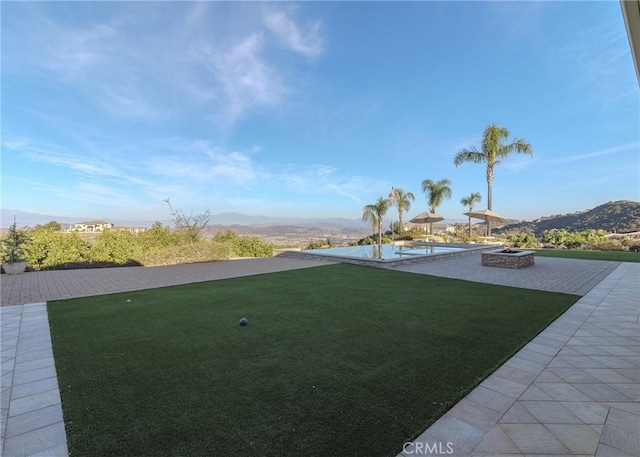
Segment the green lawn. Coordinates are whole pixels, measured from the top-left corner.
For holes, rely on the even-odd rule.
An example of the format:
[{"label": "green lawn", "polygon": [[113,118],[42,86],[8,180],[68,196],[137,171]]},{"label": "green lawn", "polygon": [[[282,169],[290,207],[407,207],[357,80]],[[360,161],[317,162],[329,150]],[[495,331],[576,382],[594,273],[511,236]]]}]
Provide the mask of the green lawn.
[{"label": "green lawn", "polygon": [[[577,296],[482,284],[344,264],[337,264],[308,269],[128,293],[51,302],[48,308],[70,452],[75,456],[395,456],[406,442],[417,435],[577,300]],[[247,327],[237,325],[242,316],[250,320]]]},{"label": "green lawn", "polygon": [[640,262],[640,253],[636,252],[620,251],[601,251],[579,250],[553,249],[535,249],[536,256],[546,257],[569,258],[592,260],[603,260],[629,262]]}]

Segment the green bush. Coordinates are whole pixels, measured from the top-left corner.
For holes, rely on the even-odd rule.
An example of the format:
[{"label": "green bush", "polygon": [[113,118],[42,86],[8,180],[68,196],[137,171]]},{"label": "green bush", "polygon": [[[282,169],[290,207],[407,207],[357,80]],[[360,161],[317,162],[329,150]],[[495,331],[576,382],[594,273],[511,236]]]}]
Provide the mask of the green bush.
[{"label": "green bush", "polygon": [[312,241],[303,249],[306,250],[310,250],[328,248],[332,247],[332,244],[329,239],[328,239],[324,241],[322,240]]},{"label": "green bush", "polygon": [[180,232],[171,230],[168,226],[163,226],[160,222],[156,221],[153,225],[152,228],[137,235],[137,242],[141,249],[146,249],[160,247],[166,247],[179,244],[183,241],[184,238]]},{"label": "green bush", "polygon": [[161,246],[154,247],[140,251],[135,257],[135,261],[143,265],[148,266],[168,265],[192,263],[208,262],[228,260],[231,254],[231,247],[227,244],[202,240],[194,243],[184,243],[179,245]]},{"label": "green bush", "polygon": [[134,263],[133,259],[136,255],[139,249],[135,235],[128,231],[118,230],[108,230],[99,234],[97,238],[92,242],[89,255],[91,263],[104,263],[120,265],[126,265]]},{"label": "green bush", "polygon": [[513,234],[509,236],[507,241],[515,247],[521,247],[519,248],[528,247],[535,247],[538,245],[538,241],[533,233],[523,232]]},{"label": "green bush", "polygon": [[626,249],[624,245],[619,240],[611,239],[605,239],[591,244],[590,248],[591,247],[596,250],[607,251],[625,251]]},{"label": "green bush", "polygon": [[256,237],[241,236],[230,230],[225,231],[227,232],[218,232],[211,241],[230,245],[233,255],[241,257],[269,257],[273,255],[273,251],[274,245],[263,241]]},{"label": "green bush", "polygon": [[30,234],[30,239],[26,246],[27,260],[29,267],[36,270],[55,269],[61,269],[72,264],[81,264],[89,261],[90,245],[76,233],[64,233],[45,229],[40,230],[33,230]]},{"label": "green bush", "polygon": [[577,249],[581,248],[586,244],[595,245],[604,240],[605,235],[606,233],[602,230],[594,230],[592,229],[580,232],[570,232],[565,229],[554,229],[552,230],[545,230],[542,234],[542,242],[550,244],[560,247],[563,246],[569,249]]},{"label": "green bush", "polygon": [[1,263],[10,262],[8,263],[20,262],[25,259],[26,245],[29,241],[29,235],[26,230],[17,228],[16,221],[10,226],[9,230],[0,240],[0,257]]}]

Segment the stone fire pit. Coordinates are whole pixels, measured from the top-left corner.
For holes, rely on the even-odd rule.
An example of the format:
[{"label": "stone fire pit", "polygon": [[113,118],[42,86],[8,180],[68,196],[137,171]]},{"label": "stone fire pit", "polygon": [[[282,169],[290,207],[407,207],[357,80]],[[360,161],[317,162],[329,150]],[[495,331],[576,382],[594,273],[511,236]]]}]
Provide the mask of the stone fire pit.
[{"label": "stone fire pit", "polygon": [[481,253],[481,265],[485,266],[506,268],[519,269],[534,265],[534,251],[529,251],[506,249],[484,252]]}]

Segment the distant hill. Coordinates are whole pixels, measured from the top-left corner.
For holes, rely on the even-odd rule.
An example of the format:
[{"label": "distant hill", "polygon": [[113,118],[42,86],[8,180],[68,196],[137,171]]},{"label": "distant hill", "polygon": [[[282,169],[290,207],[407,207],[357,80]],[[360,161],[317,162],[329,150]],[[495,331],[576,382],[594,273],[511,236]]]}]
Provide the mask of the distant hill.
[{"label": "distant hill", "polygon": [[[225,212],[217,214],[212,214],[210,218],[210,224],[215,225],[234,226],[232,225],[260,226],[293,225],[303,227],[318,227],[351,228],[360,230],[371,227],[360,219],[336,218],[307,218],[285,217],[274,217],[258,215],[249,215],[232,212]],[[97,218],[85,217],[72,218],[8,209],[2,209],[0,213],[0,225],[5,229],[12,223],[15,217],[18,227],[32,226],[45,224],[51,221],[56,221],[62,224],[72,224],[89,220],[93,220]],[[118,226],[134,226],[151,227],[154,221],[146,220],[125,220],[106,218],[98,218],[112,223]],[[172,226],[174,222],[169,219],[165,219],[160,221],[166,225]]]},{"label": "distant hill", "polygon": [[540,235],[544,230],[559,229],[563,228],[569,231],[582,231],[591,229],[602,230],[611,233],[626,233],[640,231],[640,202],[622,200],[604,204],[592,209],[569,214],[555,215],[544,217],[531,221],[526,221],[509,224],[492,231],[497,234],[525,231]]}]

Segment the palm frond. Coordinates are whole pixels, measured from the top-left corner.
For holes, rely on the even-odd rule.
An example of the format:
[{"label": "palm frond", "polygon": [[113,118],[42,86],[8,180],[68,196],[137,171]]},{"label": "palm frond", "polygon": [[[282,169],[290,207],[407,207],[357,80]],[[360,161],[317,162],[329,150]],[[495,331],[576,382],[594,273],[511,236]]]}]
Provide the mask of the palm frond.
[{"label": "palm frond", "polygon": [[463,149],[457,153],[454,159],[454,163],[456,167],[463,163],[469,162],[474,163],[482,163],[485,159],[485,155],[481,152],[474,148],[470,149]]}]

